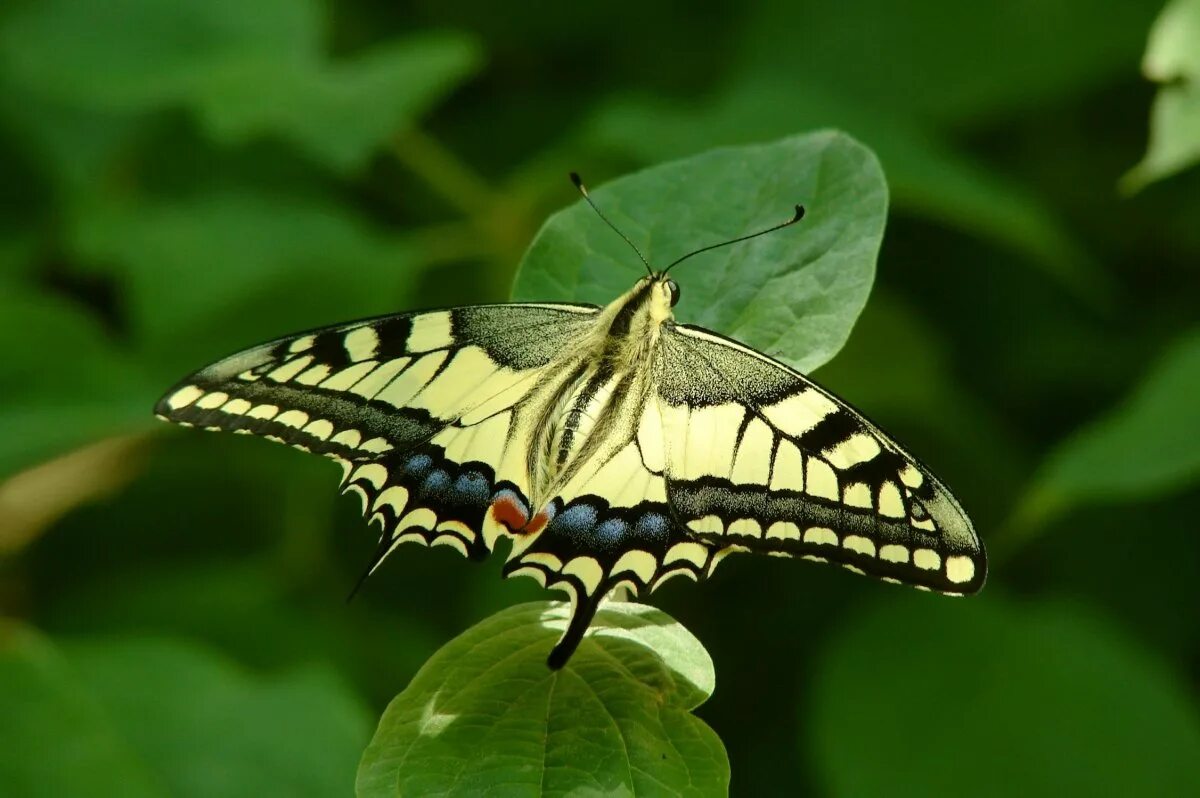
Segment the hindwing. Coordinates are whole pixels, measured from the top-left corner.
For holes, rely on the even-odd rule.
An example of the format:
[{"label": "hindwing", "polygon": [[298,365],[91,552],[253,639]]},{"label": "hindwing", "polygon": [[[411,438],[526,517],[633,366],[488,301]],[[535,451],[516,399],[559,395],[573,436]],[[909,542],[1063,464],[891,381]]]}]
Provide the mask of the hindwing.
[{"label": "hindwing", "polygon": [[651,592],[670,577],[685,575],[696,581],[704,576],[718,547],[696,540],[678,521],[668,501],[663,461],[663,428],[656,422],[641,424],[646,403],[655,401],[650,371],[628,377],[636,384],[624,398],[619,383],[613,390],[617,400],[612,418],[605,419],[604,442],[538,512],[539,523],[515,531],[515,542],[505,569],[505,576],[528,575],[547,588],[560,590],[568,594],[573,606],[570,624],[548,659],[552,668],[561,667],[579,644],[601,600],[616,588],[627,588],[634,596]]},{"label": "hindwing", "polygon": [[851,570],[950,594],[970,594],[982,587],[986,572],[985,553],[967,516],[949,491],[925,467],[858,412],[799,373],[761,353],[712,332],[685,324],[664,327],[657,394],[660,422],[664,430],[666,486],[671,507],[696,540],[720,548],[712,566],[726,553],[748,551],[839,563]]}]

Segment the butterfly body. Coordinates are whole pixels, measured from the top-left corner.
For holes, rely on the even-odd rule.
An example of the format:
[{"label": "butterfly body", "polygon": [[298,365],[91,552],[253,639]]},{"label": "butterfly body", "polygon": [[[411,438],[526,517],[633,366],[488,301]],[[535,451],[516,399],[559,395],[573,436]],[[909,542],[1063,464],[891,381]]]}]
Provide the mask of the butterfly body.
[{"label": "butterfly body", "polygon": [[155,408],[160,417],[189,425],[261,435],[330,457],[343,466],[343,490],[360,495],[365,515],[384,529],[371,571],[402,542],[450,546],[473,560],[487,557],[501,536],[513,540],[505,575],[524,575],[567,594],[573,605],[572,621],[550,657],[550,667],[562,667],[580,642],[602,597],[621,586],[643,595],[674,576],[705,579],[730,552],[747,551],[836,562],[852,570],[955,595],[981,588],[986,567],[982,546],[957,501],[930,472],[856,411],[787,366],[716,333],[674,321],[672,310],[680,290],[664,273],[649,274],[608,306],[533,304],[477,306],[369,319],[280,339],[226,358],[181,382]]}]

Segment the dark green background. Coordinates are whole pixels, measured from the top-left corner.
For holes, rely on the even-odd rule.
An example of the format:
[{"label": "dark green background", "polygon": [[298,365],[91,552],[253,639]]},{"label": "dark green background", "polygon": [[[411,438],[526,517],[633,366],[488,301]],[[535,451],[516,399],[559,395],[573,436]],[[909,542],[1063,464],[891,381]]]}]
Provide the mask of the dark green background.
[{"label": "dark green background", "polygon": [[[992,576],[982,597],[952,603],[800,562],[735,558],[701,588],[674,582],[653,599],[702,639],[716,663],[717,691],[698,711],[727,744],[734,794],[895,795],[1197,794],[1200,790],[1200,522],[1200,173],[1193,170],[1124,196],[1116,183],[1143,155],[1154,88],[1138,68],[1158,2],[777,2],[758,5],[318,2],[24,0],[0,8],[0,481],[0,727],[0,794],[343,795],[382,707],[443,642],[502,607],[541,595],[531,584],[500,582],[498,562],[473,567],[446,550],[401,550],[351,605],[341,602],[374,547],[352,500],[335,499],[335,467],[258,441],[161,429],[147,417],[157,395],[185,373],[234,349],[280,333],[390,310],[505,299],[519,258],[547,213],[574,200],[564,174],[574,168],[596,183],[668,158],[825,127],[843,128],[879,154],[891,188],[891,212],[873,295],[844,352],[816,376],[894,433],[954,487],[992,553]],[[699,259],[680,279],[704,281]]]}]

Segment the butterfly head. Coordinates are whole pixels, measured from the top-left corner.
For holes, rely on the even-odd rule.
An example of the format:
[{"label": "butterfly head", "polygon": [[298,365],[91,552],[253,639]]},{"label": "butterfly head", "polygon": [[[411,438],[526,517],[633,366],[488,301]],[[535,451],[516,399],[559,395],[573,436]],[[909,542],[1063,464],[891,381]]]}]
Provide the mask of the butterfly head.
[{"label": "butterfly head", "polygon": [[669,305],[672,307],[678,303],[680,296],[680,287],[673,279],[667,278],[664,283],[666,289],[669,295]]},{"label": "butterfly head", "polygon": [[657,272],[652,275],[641,278],[636,286],[635,291],[640,288],[648,292],[648,298],[652,305],[662,306],[662,315],[668,315],[671,309],[679,302],[681,291],[679,284],[663,272]]}]

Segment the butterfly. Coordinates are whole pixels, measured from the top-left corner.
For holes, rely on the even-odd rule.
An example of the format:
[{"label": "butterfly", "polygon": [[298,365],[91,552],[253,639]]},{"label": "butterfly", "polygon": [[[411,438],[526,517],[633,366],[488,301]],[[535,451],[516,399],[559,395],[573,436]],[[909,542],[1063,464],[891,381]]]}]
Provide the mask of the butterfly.
[{"label": "butterfly", "polygon": [[750,235],[695,250],[657,272],[594,203],[575,174],[571,177],[586,201],[639,255],[648,273],[608,306],[557,303],[497,304],[388,315],[287,336],[234,354],[192,374],[169,391],[155,407],[158,417],[187,426],[257,435],[330,458],[342,466],[342,490],[361,497],[364,515],[383,529],[365,578],[402,542],[448,547],[473,560],[485,559],[501,537],[512,540],[504,576],[523,575],[567,594],[572,606],[569,624],[547,658],[552,670],[564,666],[583,638],[603,597],[623,587],[640,596],[676,576],[704,580],[732,552],[751,552],[837,563],[852,571],[955,596],[977,592],[987,575],[985,551],[961,505],[930,471],[854,408],[785,364],[712,330],[677,322],[672,315],[681,290],[668,271],[693,255],[787,227],[803,218],[801,205],[789,221]]}]

